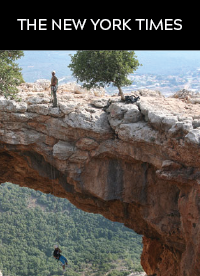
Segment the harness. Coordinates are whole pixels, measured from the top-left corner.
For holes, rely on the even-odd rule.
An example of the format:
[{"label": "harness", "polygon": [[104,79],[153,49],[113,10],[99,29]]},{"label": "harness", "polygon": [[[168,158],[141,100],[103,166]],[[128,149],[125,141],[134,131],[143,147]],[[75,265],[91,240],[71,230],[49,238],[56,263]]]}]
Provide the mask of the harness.
[{"label": "harness", "polygon": [[55,249],[53,253],[53,256],[58,260],[59,260],[61,255],[59,251],[60,250]]}]

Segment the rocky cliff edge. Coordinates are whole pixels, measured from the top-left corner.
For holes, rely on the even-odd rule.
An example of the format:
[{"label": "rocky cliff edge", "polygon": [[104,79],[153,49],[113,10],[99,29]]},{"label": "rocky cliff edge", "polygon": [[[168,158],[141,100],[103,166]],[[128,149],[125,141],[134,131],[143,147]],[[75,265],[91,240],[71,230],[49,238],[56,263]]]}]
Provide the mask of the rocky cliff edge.
[{"label": "rocky cliff edge", "polygon": [[17,102],[0,97],[0,158],[1,172],[0,179],[1,183],[8,181],[58,196],[67,198],[79,208],[89,212],[100,213],[111,220],[121,222],[138,233],[143,235],[143,252],[141,258],[142,266],[148,275],[167,276],[195,276],[200,275],[200,145],[200,116],[199,95],[184,90],[177,93],[171,98],[166,98],[156,91],[140,90],[132,94],[140,96],[140,101],[134,104],[127,104],[121,101],[118,96],[107,96],[102,90],[86,92],[70,84],[60,87],[58,93],[58,108],[52,108],[51,98],[46,84],[38,82],[37,86],[30,84],[23,84],[20,89]]}]

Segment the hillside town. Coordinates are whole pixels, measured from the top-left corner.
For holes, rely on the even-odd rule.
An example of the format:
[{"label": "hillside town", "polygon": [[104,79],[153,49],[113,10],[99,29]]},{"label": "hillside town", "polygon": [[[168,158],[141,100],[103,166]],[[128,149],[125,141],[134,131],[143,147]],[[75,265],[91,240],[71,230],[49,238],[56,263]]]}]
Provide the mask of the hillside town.
[{"label": "hillside town", "polygon": [[158,90],[164,94],[165,96],[169,96],[182,89],[185,89],[190,90],[194,92],[199,92],[200,90],[200,68],[199,68],[194,71],[189,71],[184,74],[176,75],[167,75],[147,74],[143,75],[135,73],[135,74],[131,76],[133,83],[131,87],[128,87],[128,90],[135,90],[147,88],[153,90]]},{"label": "hillside town", "polygon": [[[132,80],[132,85],[123,88],[123,92],[128,93],[141,89],[147,89],[160,91],[163,95],[167,97],[173,95],[178,91],[184,89],[194,92],[200,92],[200,68],[193,70],[189,70],[186,72],[178,74],[172,74],[168,75],[164,74],[143,74],[135,72],[128,77]],[[75,83],[75,79],[71,76],[67,76],[60,79],[58,84],[63,85],[67,83]],[[106,93],[111,94],[118,94],[118,88],[111,86],[105,88]]]}]

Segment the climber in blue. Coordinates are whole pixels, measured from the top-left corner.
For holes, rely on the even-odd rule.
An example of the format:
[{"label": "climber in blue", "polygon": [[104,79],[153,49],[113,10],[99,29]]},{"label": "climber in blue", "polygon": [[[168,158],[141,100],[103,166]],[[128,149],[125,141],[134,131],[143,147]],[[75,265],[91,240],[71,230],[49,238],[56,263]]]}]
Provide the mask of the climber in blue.
[{"label": "climber in blue", "polygon": [[63,269],[65,272],[65,265],[68,265],[67,259],[59,253],[63,252],[59,249],[58,245],[56,245],[55,244],[54,249],[53,255],[55,259],[59,260],[62,264]]}]

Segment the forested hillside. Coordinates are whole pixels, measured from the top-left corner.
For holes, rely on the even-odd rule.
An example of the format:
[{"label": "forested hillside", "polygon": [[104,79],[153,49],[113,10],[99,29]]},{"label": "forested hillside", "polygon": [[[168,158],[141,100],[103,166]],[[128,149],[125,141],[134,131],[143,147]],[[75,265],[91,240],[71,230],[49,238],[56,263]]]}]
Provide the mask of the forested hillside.
[{"label": "forested hillside", "polygon": [[100,215],[89,214],[80,210],[75,207],[65,199],[56,198],[49,194],[48,195],[15,185],[8,183],[0,185],[0,268],[4,276],[40,276],[61,275],[62,269],[60,263],[55,260],[52,255],[54,244],[58,242],[63,254],[68,260],[69,266],[66,271],[65,275],[70,276],[101,276],[105,275],[110,276],[124,276],[129,274],[134,271],[142,271],[140,264],[140,256],[142,248],[141,241],[141,237],[136,234],[131,230],[118,223],[111,222]]}]

